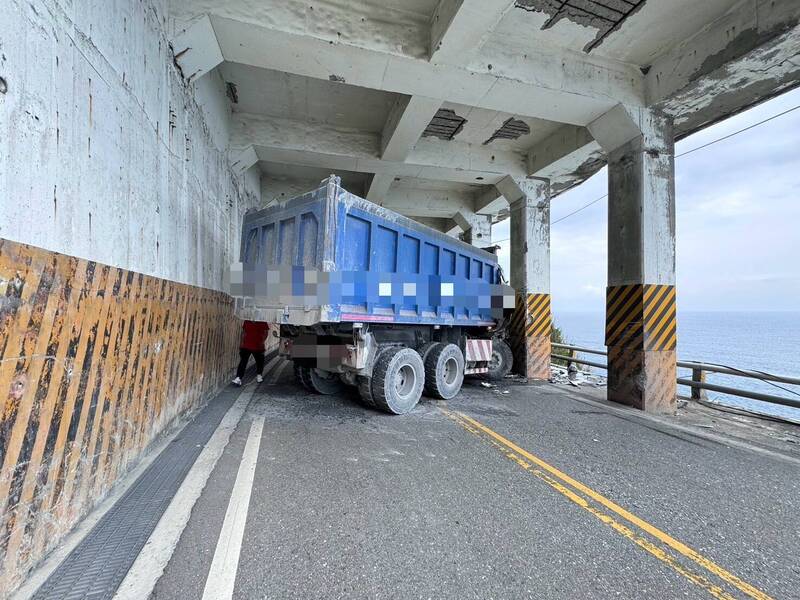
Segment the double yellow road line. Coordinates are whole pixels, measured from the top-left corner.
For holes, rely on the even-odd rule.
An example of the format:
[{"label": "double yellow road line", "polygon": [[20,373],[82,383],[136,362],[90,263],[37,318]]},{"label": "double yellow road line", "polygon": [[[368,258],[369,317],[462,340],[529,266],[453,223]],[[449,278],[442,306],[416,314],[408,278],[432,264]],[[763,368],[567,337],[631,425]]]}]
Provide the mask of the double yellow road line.
[{"label": "double yellow road line", "polygon": [[[772,600],[769,595],[749,584],[691,548],[623,508],[604,496],[515,444],[498,433],[469,416],[462,413],[440,408],[443,413],[467,431],[494,446],[508,458],[580,507],[695,584],[706,590],[716,598],[725,599],[735,599],[724,588],[707,577],[709,573],[737,589],[748,597],[758,600]],[[691,568],[682,563],[676,553],[703,568],[707,573]]]}]

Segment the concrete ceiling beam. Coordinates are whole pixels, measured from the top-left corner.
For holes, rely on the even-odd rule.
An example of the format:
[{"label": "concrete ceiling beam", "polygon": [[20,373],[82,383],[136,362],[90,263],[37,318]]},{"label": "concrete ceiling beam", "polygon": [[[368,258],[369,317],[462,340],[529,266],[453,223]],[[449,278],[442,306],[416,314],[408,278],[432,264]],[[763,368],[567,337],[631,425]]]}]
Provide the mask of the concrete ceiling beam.
[{"label": "concrete ceiling beam", "polygon": [[453,219],[460,229],[464,232],[468,231],[473,225],[473,223],[478,215],[476,213],[469,211],[464,211],[462,210],[453,215]]},{"label": "concrete ceiling beam", "polygon": [[244,148],[231,149],[230,156],[231,166],[237,173],[242,174],[258,163],[258,159],[259,161],[255,148],[251,145]]},{"label": "concrete ceiling beam", "polygon": [[[421,96],[400,96],[391,109],[381,135],[381,158],[386,161],[404,162],[414,146],[442,104],[442,100],[428,98]],[[367,190],[367,200],[380,203],[389,191],[394,179],[394,173],[387,172],[373,175]]]},{"label": "concrete ceiling beam", "polygon": [[486,189],[475,198],[474,207],[474,211],[479,214],[492,215],[497,213],[509,204],[495,185],[486,186]]},{"label": "concrete ceiling beam", "polygon": [[453,220],[449,218],[427,217],[412,217],[415,221],[432,228],[437,231],[451,235],[450,232],[454,228],[459,229],[454,224]]},{"label": "concrete ceiling beam", "polygon": [[524,184],[520,183],[523,179],[515,178],[511,176],[506,176],[497,181],[493,185],[487,186],[485,190],[475,198],[474,205],[474,212],[478,214],[487,215],[498,215],[502,210],[507,210],[510,204],[524,197]]},{"label": "concrete ceiling beam", "polygon": [[587,128],[565,125],[530,150],[528,156],[528,175],[548,179],[552,186],[552,196],[556,196],[586,180],[599,170],[605,163],[605,154],[601,146],[592,136]]},{"label": "concrete ceiling beam", "polygon": [[476,53],[484,44],[507,11],[514,6],[514,2],[509,0],[440,0],[432,18],[431,25],[430,60],[434,62],[451,63],[461,63],[465,56]]},{"label": "concrete ceiling beam", "polygon": [[448,219],[447,227],[443,232],[453,237],[457,237],[463,232],[460,226],[452,219]]},{"label": "concrete ceiling beam", "polygon": [[619,104],[587,126],[590,133],[606,154],[610,154],[625,144],[642,136],[645,144],[656,144],[660,138],[660,132],[663,128],[664,115],[662,112],[644,108],[633,108]]},{"label": "concrete ceiling beam", "polygon": [[[211,20],[225,60],[309,77],[343,82],[358,86],[414,96],[433,98],[520,115],[580,125],[585,125],[618,102],[639,106],[644,100],[644,76],[633,66],[555,47],[525,56],[494,54],[491,62],[476,61],[468,66],[431,63],[424,59],[398,52],[399,44],[391,53],[378,41],[369,47],[340,43],[304,33],[305,24],[265,18],[258,24],[224,16],[228,5],[216,8]],[[380,38],[380,30],[363,39]]]},{"label": "concrete ceiling beam", "polygon": [[600,146],[592,136],[588,129],[584,127],[564,125],[530,150],[528,154],[528,175],[550,178],[550,173],[561,172],[572,167],[575,163],[574,155],[578,154],[582,156],[588,153],[601,150]]},{"label": "concrete ceiling beam", "polygon": [[463,192],[447,190],[433,190],[407,187],[403,186],[394,186],[385,197],[381,205],[404,215],[414,217],[429,217],[450,218],[459,213],[472,214],[474,207],[474,199],[471,194]]},{"label": "concrete ceiling beam", "polygon": [[448,142],[429,138],[422,140],[412,149],[404,163],[379,159],[379,134],[339,128],[301,121],[235,113],[232,119],[231,145],[235,147],[253,145],[260,160],[369,173],[468,183],[484,182],[493,183],[510,173],[520,177],[525,175],[525,158],[521,153],[493,150],[480,146],[453,141]]},{"label": "concrete ceiling beam", "polygon": [[210,19],[208,15],[204,14],[178,31],[171,41],[175,59],[186,81],[194,81],[210,71],[223,62],[224,58]]},{"label": "concrete ceiling beam", "polygon": [[642,132],[640,125],[637,121],[636,116],[632,114],[630,110],[620,103],[613,108],[599,117],[587,126],[589,133],[600,145],[606,153],[612,152],[624,144],[640,136]]},{"label": "concrete ceiling beam", "polygon": [[748,108],[796,85],[800,78],[800,61],[797,50],[800,46],[800,4],[795,0],[742,0],[727,13],[661,56],[649,67],[646,80],[647,103],[674,117],[677,137],[682,137],[705,126]]},{"label": "concrete ceiling beam", "polygon": [[442,104],[442,99],[429,98],[418,96],[401,96],[391,110],[381,136],[381,156],[384,160],[397,161],[404,161]]},{"label": "concrete ceiling beam", "polygon": [[383,205],[384,202],[395,177],[394,173],[388,172],[383,173],[378,173],[374,174],[367,186],[366,198],[372,202]]}]

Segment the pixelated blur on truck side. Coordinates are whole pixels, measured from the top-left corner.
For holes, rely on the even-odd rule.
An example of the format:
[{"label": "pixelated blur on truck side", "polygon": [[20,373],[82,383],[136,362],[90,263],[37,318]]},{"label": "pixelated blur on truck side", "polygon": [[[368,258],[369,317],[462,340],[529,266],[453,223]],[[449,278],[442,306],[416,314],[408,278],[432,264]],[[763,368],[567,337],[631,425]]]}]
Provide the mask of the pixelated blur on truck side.
[{"label": "pixelated blur on truck side", "polygon": [[280,324],[279,352],[293,361],[297,381],[312,393],[335,394],[346,385],[358,386],[360,399],[368,406],[396,414],[406,413],[417,404],[422,394],[449,400],[458,394],[465,375],[479,374],[500,379],[511,370],[511,352],[503,338],[506,321],[514,307],[514,292],[505,282],[495,255],[437,231],[343,190],[338,177],[331,175],[317,190],[245,215],[242,232],[241,261],[231,268],[231,288],[239,318]]}]

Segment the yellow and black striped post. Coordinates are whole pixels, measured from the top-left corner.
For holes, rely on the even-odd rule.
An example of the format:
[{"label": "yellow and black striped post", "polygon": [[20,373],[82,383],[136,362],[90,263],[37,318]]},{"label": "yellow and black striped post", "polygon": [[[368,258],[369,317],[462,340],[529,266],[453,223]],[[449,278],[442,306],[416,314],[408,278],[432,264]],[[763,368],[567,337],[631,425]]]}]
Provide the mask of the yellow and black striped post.
[{"label": "yellow and black striped post", "polygon": [[608,348],[608,398],[613,401],[633,406],[648,412],[661,413],[671,413],[675,411],[677,390],[676,377],[676,293],[673,285],[634,284],[608,287],[605,341]]},{"label": "yellow and black striped post", "polygon": [[550,294],[518,294],[516,296],[516,306],[509,325],[511,347],[514,355],[515,372],[530,379],[550,379],[551,334],[552,322],[551,317]]}]

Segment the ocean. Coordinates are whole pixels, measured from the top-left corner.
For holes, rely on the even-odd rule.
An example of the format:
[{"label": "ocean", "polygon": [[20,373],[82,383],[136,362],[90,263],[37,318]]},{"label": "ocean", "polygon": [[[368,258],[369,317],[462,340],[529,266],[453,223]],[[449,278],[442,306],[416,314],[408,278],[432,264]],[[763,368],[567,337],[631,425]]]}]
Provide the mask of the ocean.
[{"label": "ocean", "polygon": [[[740,369],[755,370],[800,378],[800,312],[712,312],[678,311],[678,360],[699,361],[719,364]],[[554,311],[554,322],[562,331],[569,344],[588,348],[604,350],[604,315],[600,313]],[[800,422],[800,409],[781,406],[707,391],[709,399],[732,406],[781,417]],[[759,380],[729,375],[708,373],[707,382],[776,395],[800,400],[799,396]],[[783,387],[800,394],[800,386],[778,383]],[[689,388],[681,386],[678,393],[689,396]],[[604,362],[603,357],[586,355],[587,359]],[[686,369],[679,369],[679,375],[689,376]],[[604,370],[593,369],[596,373],[605,374]]]}]

